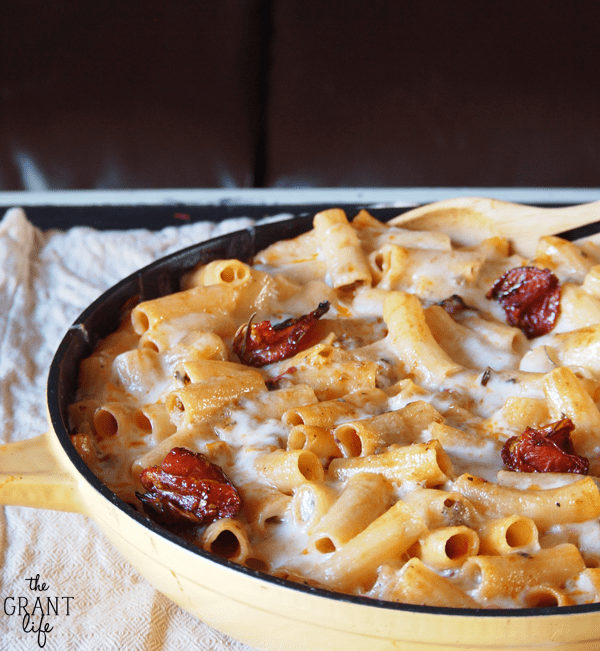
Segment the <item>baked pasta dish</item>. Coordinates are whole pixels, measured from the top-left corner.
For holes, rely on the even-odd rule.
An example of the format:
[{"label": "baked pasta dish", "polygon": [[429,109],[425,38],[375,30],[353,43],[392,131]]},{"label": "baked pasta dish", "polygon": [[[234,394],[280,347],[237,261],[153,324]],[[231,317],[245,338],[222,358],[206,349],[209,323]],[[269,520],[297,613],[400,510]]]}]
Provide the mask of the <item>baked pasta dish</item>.
[{"label": "baked pasta dish", "polygon": [[412,230],[396,219],[383,223],[364,210],[349,218],[340,208],[315,214],[312,231],[261,250],[249,265],[236,259],[216,260],[185,273],[179,292],[136,304],[81,364],[77,396],[69,411],[72,442],[91,469],[115,494],[162,526],[211,553],[274,576],[343,593],[395,602],[464,608],[527,608],[600,602],[600,246],[593,238],[575,244],[554,236],[542,237],[532,260],[513,252],[507,239],[493,235],[472,246],[457,245],[446,232]]}]

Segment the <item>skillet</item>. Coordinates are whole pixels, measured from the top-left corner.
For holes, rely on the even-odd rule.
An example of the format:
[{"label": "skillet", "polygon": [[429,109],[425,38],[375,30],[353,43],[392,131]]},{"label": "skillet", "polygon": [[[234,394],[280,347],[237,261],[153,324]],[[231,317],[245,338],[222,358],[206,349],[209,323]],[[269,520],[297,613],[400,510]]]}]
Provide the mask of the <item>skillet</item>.
[{"label": "skillet", "polygon": [[67,424],[67,408],[75,393],[79,361],[92,352],[96,342],[114,330],[123,309],[133,299],[146,300],[178,290],[180,276],[195,265],[216,259],[235,257],[248,262],[254,253],[277,240],[296,236],[312,227],[312,214],[285,221],[263,224],[184,249],[152,264],[124,279],[89,306],[71,326],[58,348],[48,375],[47,402],[50,429],[45,435],[0,447],[0,504],[14,504],[79,512],[91,517],[133,566],[165,595],[207,624],[259,649],[401,649],[409,651],[441,649],[590,649],[600,645],[600,605],[512,610],[468,610],[402,605],[335,593],[281,580],[214,556],[190,544],[139,514],[137,510],[121,501],[88,469],[71,444]]}]

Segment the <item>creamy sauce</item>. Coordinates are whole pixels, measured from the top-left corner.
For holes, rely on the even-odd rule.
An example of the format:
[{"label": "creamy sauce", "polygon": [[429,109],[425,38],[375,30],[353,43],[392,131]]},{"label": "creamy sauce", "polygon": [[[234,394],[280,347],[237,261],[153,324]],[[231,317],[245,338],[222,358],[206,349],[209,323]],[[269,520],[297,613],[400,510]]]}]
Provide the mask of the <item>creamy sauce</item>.
[{"label": "creamy sauce", "polygon": [[[445,233],[429,234],[371,224],[357,230],[363,250],[357,253],[372,264],[373,281],[334,289],[335,276],[313,235],[277,245],[259,254],[253,285],[235,289],[246,300],[227,314],[184,313],[135,336],[127,319],[100,352],[109,371],[100,376],[83,370],[72,432],[86,438],[83,456],[98,476],[119,496],[142,509],[134,493],[144,491],[139,481],[140,466],[159,464],[171,447],[182,446],[202,454],[221,467],[247,504],[237,517],[243,524],[251,552],[240,561],[282,577],[387,599],[398,599],[402,564],[415,555],[427,565],[429,557],[422,552],[429,529],[428,519],[416,520],[423,528],[399,555],[363,570],[366,577],[349,583],[338,561],[366,533],[369,522],[337,551],[316,551],[312,529],[321,498],[330,510],[350,481],[333,476],[328,467],[334,457],[346,462],[333,428],[349,421],[370,424],[376,414],[411,414],[400,428],[407,448],[439,440],[445,459],[440,480],[403,480],[393,469],[368,471],[385,473],[395,503],[422,487],[451,492],[458,477],[467,474],[526,492],[539,488],[531,477],[514,479],[503,467],[500,451],[505,440],[522,432],[520,416],[506,406],[517,399],[533,414],[538,402],[550,417],[545,379],[557,365],[555,332],[529,342],[520,331],[507,325],[501,305],[484,297],[492,283],[508,269],[526,263],[520,256],[489,256],[487,247],[453,250]],[[179,408],[169,412],[167,397],[190,386],[181,365],[185,361],[240,362],[232,350],[233,333],[254,313],[275,323],[308,313],[327,300],[331,308],[316,327],[310,347],[294,356],[259,368],[265,386],[220,403],[218,394],[200,418],[194,415],[199,403],[178,402]],[[453,340],[440,331],[435,346],[457,364],[454,370],[440,380],[417,380],[418,373],[396,348],[383,314],[386,296],[395,291],[415,293],[424,309],[456,293],[462,297],[468,308],[453,317],[460,337]],[[293,408],[320,405],[333,405],[332,418],[320,427],[331,442],[329,448],[306,446],[322,466],[320,479],[313,480],[323,494],[306,492],[295,514],[291,504],[299,483],[289,487],[264,469],[263,459],[282,458],[290,451],[290,425],[284,414]],[[539,546],[549,548],[564,543],[575,544],[589,568],[600,566],[600,523],[594,520],[555,525],[539,531]],[[522,607],[521,590],[484,597],[480,578],[458,566],[429,564],[429,570],[482,607]],[[573,576],[556,588],[570,603],[582,603],[599,598],[589,578]],[[392,244],[406,265],[392,274],[378,267],[377,251]],[[348,393],[379,390],[384,399],[376,408],[366,403],[344,411]],[[563,487],[579,477],[559,475],[542,482],[542,490]],[[386,434],[380,433],[370,454],[376,461],[395,447],[384,444]],[[471,509],[476,515],[471,525],[479,536],[488,518],[485,508]],[[587,377],[590,388],[599,386],[594,364],[578,368],[578,375]],[[202,544],[202,526],[191,537]],[[88,400],[92,406],[87,417],[81,407]],[[576,316],[570,315],[569,327],[577,327]],[[354,562],[361,566],[371,549]],[[109,414],[100,421],[97,408]],[[92,369],[94,355],[85,363]],[[263,281],[267,272],[274,280]]]}]

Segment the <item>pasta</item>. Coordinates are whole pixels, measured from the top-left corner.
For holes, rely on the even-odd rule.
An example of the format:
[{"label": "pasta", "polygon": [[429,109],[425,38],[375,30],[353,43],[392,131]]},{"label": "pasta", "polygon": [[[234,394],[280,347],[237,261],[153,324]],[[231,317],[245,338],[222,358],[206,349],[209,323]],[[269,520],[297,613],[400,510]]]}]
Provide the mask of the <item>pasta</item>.
[{"label": "pasta", "polygon": [[[179,292],[137,304],[80,365],[77,396],[69,410],[72,442],[93,471],[117,495],[150,518],[208,552],[277,577],[355,595],[402,603],[468,608],[535,608],[600,602],[600,257],[595,244],[542,237],[534,259],[514,255],[507,239],[469,233],[469,246],[454,243],[461,216],[452,214],[447,232],[440,214],[438,231],[422,231],[395,220],[384,224],[363,209],[351,220],[341,208],[318,212],[311,231],[258,252],[253,261],[215,260],[184,273]],[[539,289],[527,289],[532,278]]]}]

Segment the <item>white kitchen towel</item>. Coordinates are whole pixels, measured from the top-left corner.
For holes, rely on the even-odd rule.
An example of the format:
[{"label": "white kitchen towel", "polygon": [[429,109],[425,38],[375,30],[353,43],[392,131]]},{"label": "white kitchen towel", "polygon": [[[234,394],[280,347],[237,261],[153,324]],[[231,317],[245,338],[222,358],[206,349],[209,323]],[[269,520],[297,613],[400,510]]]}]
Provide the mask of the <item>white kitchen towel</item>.
[{"label": "white kitchen towel", "polygon": [[[92,520],[83,515],[9,506],[0,509],[0,651],[144,651],[250,651],[248,647],[208,627],[163,597],[120,556]],[[192,244],[251,225],[251,220],[243,217],[219,223],[201,222],[158,230],[100,231],[78,226],[67,231],[43,232],[33,226],[20,208],[9,209],[0,222],[0,443],[32,437],[48,430],[45,402],[47,372],[54,353],[69,326],[89,303],[124,276],[164,255]]]}]

